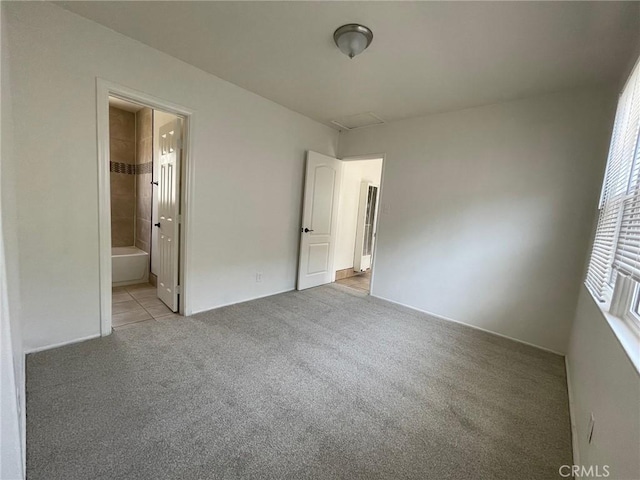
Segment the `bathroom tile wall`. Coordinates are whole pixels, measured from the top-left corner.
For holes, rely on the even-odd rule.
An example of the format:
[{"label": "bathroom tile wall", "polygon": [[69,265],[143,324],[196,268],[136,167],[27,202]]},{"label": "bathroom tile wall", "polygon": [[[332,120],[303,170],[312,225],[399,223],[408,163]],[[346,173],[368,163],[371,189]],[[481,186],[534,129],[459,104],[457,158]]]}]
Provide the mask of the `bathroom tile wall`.
[{"label": "bathroom tile wall", "polygon": [[151,214],[153,187],[151,183],[152,179],[153,146],[152,142],[153,136],[153,111],[149,108],[143,108],[135,114],[136,126],[136,173],[135,177],[136,187],[135,211],[136,215],[135,238],[135,246],[148,253],[150,252],[151,236]]},{"label": "bathroom tile wall", "polygon": [[135,168],[136,156],[136,123],[135,114],[111,106],[109,110],[110,144],[110,153],[111,171],[110,175],[111,191],[111,224],[112,246],[116,247],[133,245],[135,236],[135,215],[136,211],[135,190],[135,175],[132,174]]}]

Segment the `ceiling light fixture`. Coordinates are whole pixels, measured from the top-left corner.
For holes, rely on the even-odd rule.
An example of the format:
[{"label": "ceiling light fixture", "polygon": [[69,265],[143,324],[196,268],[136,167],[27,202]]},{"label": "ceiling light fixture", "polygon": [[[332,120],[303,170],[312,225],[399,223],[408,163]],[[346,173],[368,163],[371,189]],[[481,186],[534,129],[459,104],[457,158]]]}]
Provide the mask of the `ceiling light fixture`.
[{"label": "ceiling light fixture", "polygon": [[334,33],[333,37],[336,44],[343,53],[351,58],[361,53],[371,44],[373,37],[373,33],[368,27],[357,24],[347,24],[338,28]]}]

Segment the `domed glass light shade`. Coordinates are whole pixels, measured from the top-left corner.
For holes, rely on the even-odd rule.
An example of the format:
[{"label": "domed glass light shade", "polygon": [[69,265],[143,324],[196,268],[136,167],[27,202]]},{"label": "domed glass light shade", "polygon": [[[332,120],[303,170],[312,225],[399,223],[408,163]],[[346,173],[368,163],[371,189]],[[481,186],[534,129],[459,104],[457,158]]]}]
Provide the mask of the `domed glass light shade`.
[{"label": "domed glass light shade", "polygon": [[367,27],[357,24],[349,24],[339,27],[334,33],[334,40],[339,49],[346,55],[352,58],[361,53],[370,45],[373,38],[372,31]]}]

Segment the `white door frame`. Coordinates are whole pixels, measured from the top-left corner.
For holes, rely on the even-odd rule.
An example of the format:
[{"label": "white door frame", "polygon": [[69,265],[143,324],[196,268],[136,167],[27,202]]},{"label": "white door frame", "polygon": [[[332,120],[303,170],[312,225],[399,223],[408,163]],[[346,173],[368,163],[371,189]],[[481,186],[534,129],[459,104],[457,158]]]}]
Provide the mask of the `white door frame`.
[{"label": "white door frame", "polygon": [[[373,253],[372,251],[373,260],[371,266],[371,276],[369,290],[369,295],[373,296],[373,290],[376,273],[375,265],[377,261],[377,252],[378,244],[377,237],[381,227],[383,199],[383,188],[386,164],[386,154],[367,154],[365,155],[342,157],[341,160],[346,162],[351,161],[382,159],[382,168],[379,188],[378,193],[378,214],[376,232],[376,239],[374,242]],[[335,273],[335,266],[332,266],[332,269]]]},{"label": "white door frame", "polygon": [[109,112],[109,95],[128,100],[156,109],[177,115],[183,119],[183,152],[181,190],[181,205],[182,225],[180,239],[180,275],[179,279],[181,290],[179,313],[185,316],[192,315],[191,303],[189,295],[191,264],[191,214],[193,202],[193,190],[195,175],[192,155],[194,138],[194,111],[190,109],[142,92],[99,78],[96,78],[98,171],[99,256],[100,324],[101,335],[105,336],[111,333],[112,323],[111,216],[110,179]]}]

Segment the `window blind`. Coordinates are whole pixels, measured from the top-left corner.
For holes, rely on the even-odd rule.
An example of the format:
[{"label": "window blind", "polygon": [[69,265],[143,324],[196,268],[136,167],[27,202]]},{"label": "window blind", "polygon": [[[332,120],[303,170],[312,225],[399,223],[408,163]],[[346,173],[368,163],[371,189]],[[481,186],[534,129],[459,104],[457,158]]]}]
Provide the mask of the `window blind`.
[{"label": "window blind", "polygon": [[628,182],[623,203],[619,230],[614,261],[615,268],[628,274],[637,281],[640,281],[640,155],[638,142],[640,126],[640,69],[636,67],[626,89],[633,90],[632,99],[630,100],[628,118],[622,146],[622,154],[624,158],[629,158],[630,170]]},{"label": "window blind", "polygon": [[638,130],[640,119],[640,71],[637,64],[619,99],[599,207],[600,210],[595,237],[586,280],[586,285],[598,300],[603,301],[607,299],[612,287],[616,273],[614,266],[628,273],[636,272],[640,281],[640,162],[638,158]]}]

